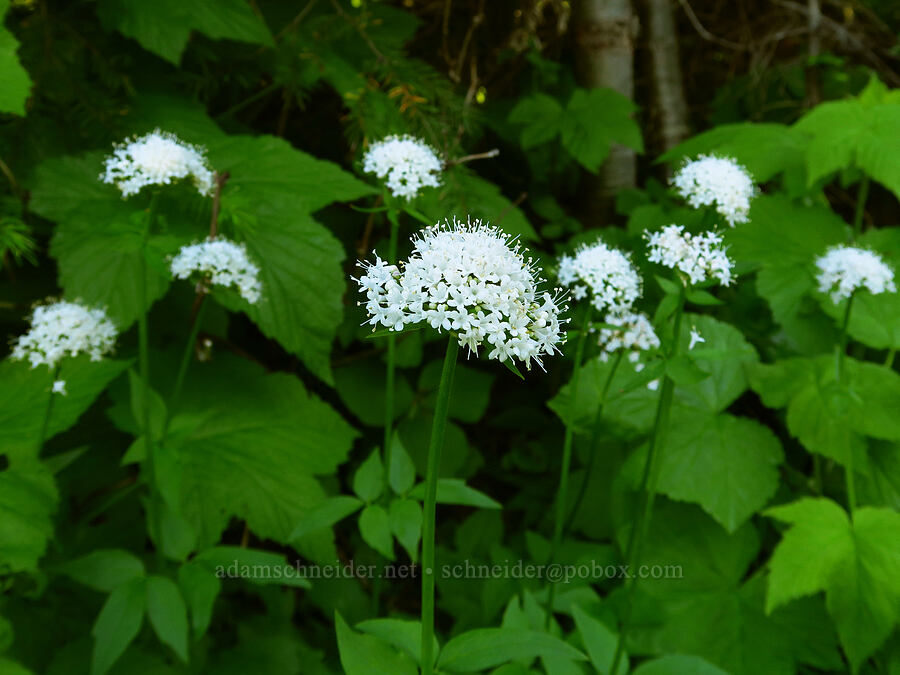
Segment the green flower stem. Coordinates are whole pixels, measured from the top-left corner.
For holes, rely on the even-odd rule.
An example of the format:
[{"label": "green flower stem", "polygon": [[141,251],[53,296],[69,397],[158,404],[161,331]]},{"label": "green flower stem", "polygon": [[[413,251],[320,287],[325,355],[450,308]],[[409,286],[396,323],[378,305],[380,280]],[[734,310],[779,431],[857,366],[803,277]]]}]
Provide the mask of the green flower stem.
[{"label": "green flower stem", "polygon": [[421,675],[432,675],[434,662],[433,645],[434,625],[435,577],[435,521],[437,482],[441,454],[445,433],[449,403],[458,351],[458,342],[452,334],[448,341],[436,402],[428,453],[426,484],[426,491],[424,503],[422,543],[422,568],[423,574],[421,612]]},{"label": "green flower stem", "polygon": [[[674,382],[667,374],[664,376],[640,487],[640,491],[644,496],[644,501],[630,532],[625,556],[631,570],[636,570],[640,565],[645,540],[649,529],[659,476],[660,455],[664,448],[674,391]],[[633,574],[626,582],[627,598],[620,633],[612,663],[609,673],[617,673],[619,664],[624,654],[624,648],[630,626],[638,578]],[[674,316],[672,339],[666,357],[667,362],[677,355],[681,324],[684,308],[687,289],[683,284],[680,289],[678,301]]]},{"label": "green flower stem", "polygon": [[183,352],[175,382],[169,403],[168,410],[166,428],[167,429],[170,420],[175,413],[187,371],[192,359],[196,342],[201,326],[204,310],[206,305],[205,298],[206,296],[204,292],[198,296],[198,302],[196,311],[193,318],[189,336]]},{"label": "green flower stem", "polygon": [[[839,387],[844,384],[845,374],[845,357],[848,340],[848,326],[855,294],[851,294],[847,301],[841,328],[839,341],[836,352],[835,367],[836,381]],[[854,474],[854,453],[852,447],[848,447],[847,462],[845,469],[845,474],[848,505],[852,519],[856,507],[856,496]]]},{"label": "green flower stem", "polygon": [[888,352],[885,359],[884,365],[892,370],[894,362],[896,353],[896,348],[891,347]]},{"label": "green flower stem", "polygon": [[[385,470],[384,474],[386,485],[389,489],[392,448],[392,437],[394,414],[395,368],[396,336],[392,333],[387,336],[387,352],[384,433],[383,447]],[[399,226],[399,213],[392,207],[392,202],[386,201],[388,205],[387,217],[390,223],[390,234],[388,254],[388,262],[395,265],[397,261],[397,253]]]},{"label": "green flower stem", "polygon": [[[559,482],[556,497],[556,509],[553,534],[549,556],[547,564],[551,564],[555,561],[562,539],[565,517],[569,475],[574,435],[574,424],[573,420],[577,409],[577,398],[582,364],[590,322],[593,312],[592,306],[588,302],[580,332],[579,333],[574,356],[573,372],[570,384],[570,421],[565,426],[561,468]],[[545,617],[546,625],[549,629],[552,618],[556,584],[551,581],[549,591]]]},{"label": "green flower stem", "polygon": [[870,182],[868,175],[864,175],[861,181],[858,193],[854,218],[854,238],[858,238],[862,233],[865,207],[869,192]]},{"label": "green flower stem", "polygon": [[53,408],[54,402],[56,395],[53,391],[53,383],[58,380],[61,366],[57,365],[54,370],[52,375],[50,392],[38,439],[37,445],[36,456],[39,456],[47,436],[48,430]]},{"label": "green flower stem", "polygon": [[599,430],[607,395],[615,374],[624,356],[624,350],[619,349],[616,353],[609,373],[605,381],[601,394],[598,408],[592,425],[588,459],[585,469],[585,477],[580,486],[579,492],[564,527],[563,536],[569,531],[579,510],[587,490],[588,480],[592,472],[596,456],[596,448],[599,437]]}]

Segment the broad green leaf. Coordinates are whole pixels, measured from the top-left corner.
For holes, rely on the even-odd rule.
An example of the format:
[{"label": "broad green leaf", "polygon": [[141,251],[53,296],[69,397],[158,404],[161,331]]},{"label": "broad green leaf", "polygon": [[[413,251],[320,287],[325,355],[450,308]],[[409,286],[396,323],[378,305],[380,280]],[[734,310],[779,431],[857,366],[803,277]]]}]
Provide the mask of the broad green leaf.
[{"label": "broad green leaf", "polygon": [[145,578],[139,577],[125,583],[114,590],[108,597],[93,626],[94,647],[91,665],[91,675],[105,675],[127,648],[137,635],[141,627],[146,601]]},{"label": "broad green leaf", "polygon": [[546,94],[538,93],[521,99],[511,110],[508,118],[510,123],[521,126],[521,144],[523,149],[527,150],[553,139],[560,133],[565,112],[561,104],[554,98]]},{"label": "broad green leaf", "polygon": [[28,73],[20,63],[17,54],[19,44],[15,37],[3,25],[3,20],[9,6],[9,0],[0,0],[0,112],[12,113],[25,116],[25,103],[30,93],[32,82]]},{"label": "broad green leaf", "polygon": [[390,518],[387,511],[380,504],[370,504],[364,508],[359,517],[358,526],[363,539],[367,544],[390,560],[394,559],[393,541]]},{"label": "broad green leaf", "polygon": [[[598,620],[585,612],[579,606],[574,605],[572,611],[579,634],[594,667],[600,672],[609,673],[618,643],[619,637]],[[629,671],[629,660],[626,653],[618,665],[617,674],[626,675]]]},{"label": "broad green leaf", "polygon": [[414,465],[401,440],[399,435],[395,432],[392,439],[392,447],[389,471],[389,480],[392,490],[398,495],[403,495],[407,493],[414,484],[416,474]]},{"label": "broad green leaf", "polygon": [[[197,534],[197,545],[202,548],[215,544],[232,515],[244,519],[258,536],[286,543],[292,541],[291,534],[304,515],[326,499],[315,475],[331,474],[345,458],[356,433],[327,404],[307,392],[298,378],[285,374],[267,374],[258,366],[245,360],[219,355],[214,364],[195,364],[186,383],[179,414],[172,421],[173,428],[180,426],[185,429],[175,449],[181,466],[181,508]],[[330,540],[330,533],[324,533],[319,546]],[[316,556],[327,554],[320,548]]]},{"label": "broad green leaf", "polygon": [[303,570],[287,563],[285,556],[279,553],[236,546],[215,546],[199,553],[192,559],[191,564],[201,565],[217,578],[236,578],[260,585],[288,585],[303,588],[310,587]]},{"label": "broad green leaf", "polygon": [[[467,423],[476,423],[482,418],[488,407],[494,375],[459,364],[454,371],[454,383],[449,405],[448,415],[452,418]],[[442,360],[430,361],[423,369],[418,382],[419,392],[430,392],[424,402],[427,407],[433,410],[435,403],[441,374]]]},{"label": "broad green leaf", "polygon": [[[44,366],[32,369],[25,363],[6,360],[0,362],[0,448],[12,457],[33,457],[48,407],[53,379],[52,373]],[[67,392],[65,396],[55,394],[45,441],[73,426],[79,418],[109,384],[128,366],[128,362],[107,359],[100,362],[92,362],[85,355],[75,358],[67,358],[62,361],[59,378],[65,381]]]},{"label": "broad green leaf", "polygon": [[[385,416],[386,373],[384,365],[374,360],[363,360],[335,369],[334,374],[335,388],[345,406],[365,425],[383,428]],[[395,372],[394,399],[395,420],[405,413],[414,396],[412,388],[402,372]]]},{"label": "broad green leaf", "polygon": [[597,88],[593,89],[576,89],[566,106],[561,132],[563,146],[583,167],[595,173],[608,154],[614,141],[640,152],[644,151],[640,129],[631,116],[637,108],[630,99],[610,89]]},{"label": "broad green leaf", "polygon": [[188,663],[188,629],[187,610],[185,602],[177,585],[169,578],[155,575],[151,575],[146,580],[146,610],[148,619],[161,642],[171,647],[182,662]]},{"label": "broad green leaf", "polygon": [[34,675],[33,671],[26,668],[20,664],[4,657],[0,656],[0,671],[5,675]]},{"label": "broad green leaf", "polygon": [[291,541],[300,538],[306,535],[331,526],[360,509],[364,504],[360,499],[347,495],[339,495],[327,499],[316,506],[303,516],[290,535]]},{"label": "broad green leaf", "polygon": [[[478,508],[498,509],[502,508],[501,504],[479,491],[466,485],[462,479],[438,478],[436,499],[437,503],[480,507]],[[423,500],[425,495],[425,483],[420,483],[410,492],[410,496]]]},{"label": "broad green leaf", "polygon": [[864,467],[864,472],[856,473],[857,486],[860,496],[860,503],[876,506],[885,506],[900,511],[900,443],[877,441],[873,440],[868,443],[868,449],[867,453],[868,461]]},{"label": "broad green leaf", "polygon": [[191,625],[194,637],[200,637],[205,633],[211,621],[214,603],[221,589],[221,582],[218,577],[203,565],[192,561],[181,565],[178,571],[178,582],[181,592],[190,611]]},{"label": "broad green leaf", "polygon": [[384,489],[384,469],[379,450],[376,448],[358,468],[354,475],[353,482],[353,490],[359,498],[368,503],[375,501],[382,493]]},{"label": "broad green leaf", "polygon": [[391,501],[388,513],[391,531],[406,551],[414,563],[417,559],[418,544],[421,536],[422,522],[422,509],[418,502],[408,499],[396,499]]},{"label": "broad green leaf", "polygon": [[727,672],[709,663],[700,657],[676,654],[672,654],[642,663],[633,671],[634,675],[728,675]]},{"label": "broad green leaf", "polygon": [[[142,436],[148,432],[143,428],[144,422],[144,390],[141,378],[132,367],[128,372],[132,416],[138,427],[138,431]],[[161,439],[166,422],[167,414],[165,402],[159,394],[148,385],[149,412],[148,416],[150,432],[155,440]]]},{"label": "broad green leaf", "polygon": [[900,514],[891,509],[865,507],[855,510],[852,522],[842,508],[826,498],[805,498],[790,504],[770,509],[768,515],[789,525],[769,563],[771,572],[766,607],[771,610],[792,599],[825,590],[828,610],[836,624],[842,644],[855,673],[863,661],[878,649],[900,621]]},{"label": "broad green leaf", "polygon": [[54,533],[52,517],[57,507],[58,495],[53,476],[44,466],[35,460],[26,459],[12,463],[0,473],[0,569],[7,574],[36,568],[39,559],[44,555],[48,541]]},{"label": "broad green leaf", "polygon": [[136,40],[145,48],[178,66],[191,33],[195,30],[215,39],[228,39],[269,46],[273,44],[272,37],[263,21],[245,0],[191,0],[185,3],[174,0],[161,0],[150,4],[125,0],[101,0],[97,11],[105,25],[117,29],[123,34]]},{"label": "broad green leaf", "polygon": [[142,561],[130,552],[120,549],[99,549],[72,561],[66,563],[59,568],[61,572],[81,583],[98,591],[111,592],[123,584],[144,575],[144,566]]},{"label": "broad green leaf", "polygon": [[510,661],[522,659],[531,659],[543,656],[559,656],[575,661],[582,661],[586,659],[581,652],[557,638],[545,633],[530,630],[514,628],[484,628],[472,630],[453,637],[442,649],[437,664],[439,668],[455,672],[473,672],[495,667]]},{"label": "broad green leaf", "polygon": [[404,653],[396,651],[389,643],[370,635],[363,635],[355,632],[348,626],[341,615],[335,612],[335,624],[340,660],[346,675],[416,675],[418,671],[414,662]]},{"label": "broad green leaf", "polygon": [[[419,621],[378,618],[364,621],[356,625],[357,629],[363,632],[374,636],[402,650],[418,663],[421,655],[421,625]],[[437,638],[433,636],[433,654],[439,653],[439,646]]]}]

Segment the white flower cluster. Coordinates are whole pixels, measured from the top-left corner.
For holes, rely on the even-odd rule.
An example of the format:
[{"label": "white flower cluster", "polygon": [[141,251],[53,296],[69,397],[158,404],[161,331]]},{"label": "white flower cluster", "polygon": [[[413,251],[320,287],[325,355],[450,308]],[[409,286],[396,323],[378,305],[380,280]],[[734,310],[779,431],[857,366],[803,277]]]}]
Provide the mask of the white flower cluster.
[{"label": "white flower cluster", "polygon": [[377,257],[375,263],[360,263],[366,273],[356,280],[367,296],[366,308],[373,326],[384,325],[397,332],[415,323],[425,322],[439,331],[454,331],[460,344],[475,353],[482,344],[490,345],[488,358],[503,361],[517,357],[529,368],[532,359],[542,366],[541,355],[553,353],[564,340],[559,299],[538,290],[538,280],[531,260],[526,261],[511,237],[479,220],[466,222],[452,221],[426,228],[412,238],[414,250],[409,260],[399,266],[389,265]]},{"label": "white flower cluster", "polygon": [[726,254],[721,237],[717,233],[711,231],[696,235],[684,231],[683,226],[669,225],[659,231],[645,234],[648,240],[649,260],[680,271],[688,277],[691,283],[698,283],[715,277],[723,286],[728,286],[733,279],[731,271],[733,264]]},{"label": "white flower cluster", "polygon": [[642,370],[644,366],[640,361],[641,352],[658,349],[661,343],[651,323],[645,314],[629,311],[608,313],[603,322],[609,325],[601,329],[599,333],[599,343],[602,349],[600,359],[606,362],[611,354],[620,349],[628,350],[628,360],[634,364],[636,372]]},{"label": "white flower cluster", "polygon": [[104,183],[115,184],[125,198],[138,193],[143,188],[150,185],[166,185],[191,176],[199,193],[205,196],[211,195],[214,184],[214,175],[207,163],[203,149],[184,142],[173,134],[158,130],[116,145],[113,152],[105,161],[105,171],[100,177]]},{"label": "white flower cluster", "polygon": [[685,164],[673,178],[673,184],[679,193],[694,208],[715,205],[716,209],[728,222],[733,228],[736,223],[747,223],[750,206],[750,202],[756,191],[752,177],[744,167],[731,158],[701,155],[698,159]]},{"label": "white flower cluster", "polygon": [[591,245],[583,245],[576,251],[574,256],[564,255],[559,259],[558,280],[564,285],[572,288],[574,298],[580,300],[590,294],[590,300],[596,311],[622,311],[627,309],[641,296],[641,279],[627,255],[617,249],[608,247],[601,240]]},{"label": "white flower cluster", "polygon": [[173,276],[179,279],[185,279],[197,272],[208,278],[210,283],[228,287],[235,287],[243,298],[252,304],[258,302],[261,292],[261,284],[259,280],[259,268],[250,261],[245,247],[223,238],[219,238],[184,246],[172,260],[170,265]]},{"label": "white flower cluster", "polygon": [[30,319],[31,329],[14,343],[11,356],[12,360],[28,360],[32,368],[42,364],[53,370],[65,356],[76,356],[82,353],[88,354],[93,361],[98,361],[113,348],[117,335],[117,329],[102,309],[90,308],[74,302],[61,301],[36,307]]},{"label": "white flower cluster", "polygon": [[363,168],[366,173],[373,173],[379,178],[387,178],[386,185],[393,195],[409,200],[415,197],[422,187],[437,187],[440,183],[440,174],[442,170],[442,163],[433,149],[421,140],[408,135],[399,136],[393,135],[371,145],[363,158]]},{"label": "white flower cluster", "polygon": [[877,253],[864,249],[841,245],[832,248],[815,261],[819,271],[817,278],[820,292],[830,292],[832,300],[836,303],[851,296],[855,290],[864,287],[874,294],[896,291],[893,271]]}]

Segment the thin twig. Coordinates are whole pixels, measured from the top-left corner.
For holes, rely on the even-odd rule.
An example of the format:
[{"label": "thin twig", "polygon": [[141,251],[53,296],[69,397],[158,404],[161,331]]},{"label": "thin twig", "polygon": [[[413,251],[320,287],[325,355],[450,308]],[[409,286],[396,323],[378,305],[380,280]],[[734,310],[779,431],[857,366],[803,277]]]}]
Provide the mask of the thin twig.
[{"label": "thin twig", "polygon": [[496,148],[486,152],[467,155],[459,158],[447,160],[444,164],[445,168],[477,160],[492,158],[498,156],[501,152]]},{"label": "thin twig", "polygon": [[702,25],[687,0],[678,0],[688,18],[698,34],[706,40],[727,48],[741,51],[745,51],[749,48],[745,45],[720,38],[709,31]]},{"label": "thin twig", "polygon": [[0,157],[0,171],[5,175],[9,182],[12,190],[16,197],[20,199],[21,193],[20,187],[16,179],[14,174],[7,164]]}]

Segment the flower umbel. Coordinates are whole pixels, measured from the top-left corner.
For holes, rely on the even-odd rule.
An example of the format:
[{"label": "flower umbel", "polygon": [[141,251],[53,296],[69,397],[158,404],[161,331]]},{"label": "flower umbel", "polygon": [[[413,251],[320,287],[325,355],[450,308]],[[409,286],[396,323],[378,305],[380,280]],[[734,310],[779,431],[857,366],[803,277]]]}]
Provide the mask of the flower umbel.
[{"label": "flower umbel", "polygon": [[202,148],[183,142],[174,134],[157,129],[151,133],[117,144],[112,154],[105,159],[105,171],[100,177],[104,183],[115,184],[125,198],[138,193],[143,188],[150,185],[167,185],[190,176],[201,195],[208,196],[213,192],[214,175],[207,162]]},{"label": "flower umbel", "polygon": [[714,278],[727,287],[733,279],[731,271],[733,263],[727,256],[721,237],[717,233],[711,231],[696,235],[684,231],[682,226],[670,225],[657,232],[645,232],[650,252],[648,258],[651,262],[656,262],[670,268],[679,270],[687,276],[691,283],[697,283]]},{"label": "flower umbel", "polygon": [[817,277],[820,292],[829,292],[834,303],[850,297],[855,290],[865,287],[873,294],[896,291],[893,271],[878,254],[866,249],[842,245],[830,249],[816,260],[816,265],[819,270]]},{"label": "flower umbel", "polygon": [[488,358],[503,361],[517,357],[528,367],[533,359],[540,365],[542,355],[555,353],[564,339],[559,298],[538,290],[539,281],[531,259],[526,260],[509,235],[478,220],[462,222],[455,220],[424,229],[412,238],[414,249],[410,258],[399,266],[389,265],[377,257],[374,263],[359,263],[366,272],[356,281],[367,296],[368,323],[397,331],[424,321],[437,330],[454,332],[459,343],[475,353],[482,344],[489,349]]},{"label": "flower umbel", "polygon": [[90,308],[75,302],[61,301],[36,307],[30,319],[30,330],[18,338],[13,347],[11,358],[15,360],[28,360],[32,368],[42,364],[53,370],[65,356],[76,356],[83,353],[88,354],[93,361],[98,361],[113,348],[118,331],[102,309]]},{"label": "flower umbel", "polygon": [[732,158],[702,155],[684,165],[674,177],[672,182],[679,194],[694,208],[715,205],[717,211],[733,228],[736,223],[747,223],[750,206],[750,202],[756,191],[752,177],[746,169]]},{"label": "flower umbel", "polygon": [[386,185],[393,195],[409,200],[415,197],[422,187],[437,187],[440,183],[440,174],[442,170],[442,163],[433,149],[421,140],[408,135],[399,136],[392,135],[370,146],[363,159],[363,170],[367,173],[373,173],[379,178],[387,178]]},{"label": "flower umbel", "polygon": [[628,311],[621,312],[611,312],[605,316],[604,323],[608,325],[600,330],[598,342],[602,350],[600,356],[601,360],[607,361],[610,355],[620,349],[627,350],[629,361],[635,365],[635,370],[639,371],[643,369],[643,365],[640,361],[641,352],[651,351],[659,348],[661,343],[651,323],[645,314]]},{"label": "flower umbel", "polygon": [[182,247],[178,254],[172,260],[170,266],[173,277],[180,279],[187,279],[195,272],[208,277],[209,283],[227,287],[234,287],[248,303],[255,304],[259,299],[261,291],[261,284],[259,280],[259,268],[250,261],[245,247],[223,238],[210,240]]},{"label": "flower umbel", "polygon": [[628,255],[614,248],[607,247],[601,240],[591,245],[582,245],[573,256],[565,255],[560,258],[558,277],[561,283],[572,288],[574,297],[579,300],[589,295],[591,303],[597,311],[626,311],[641,295],[641,280]]}]

